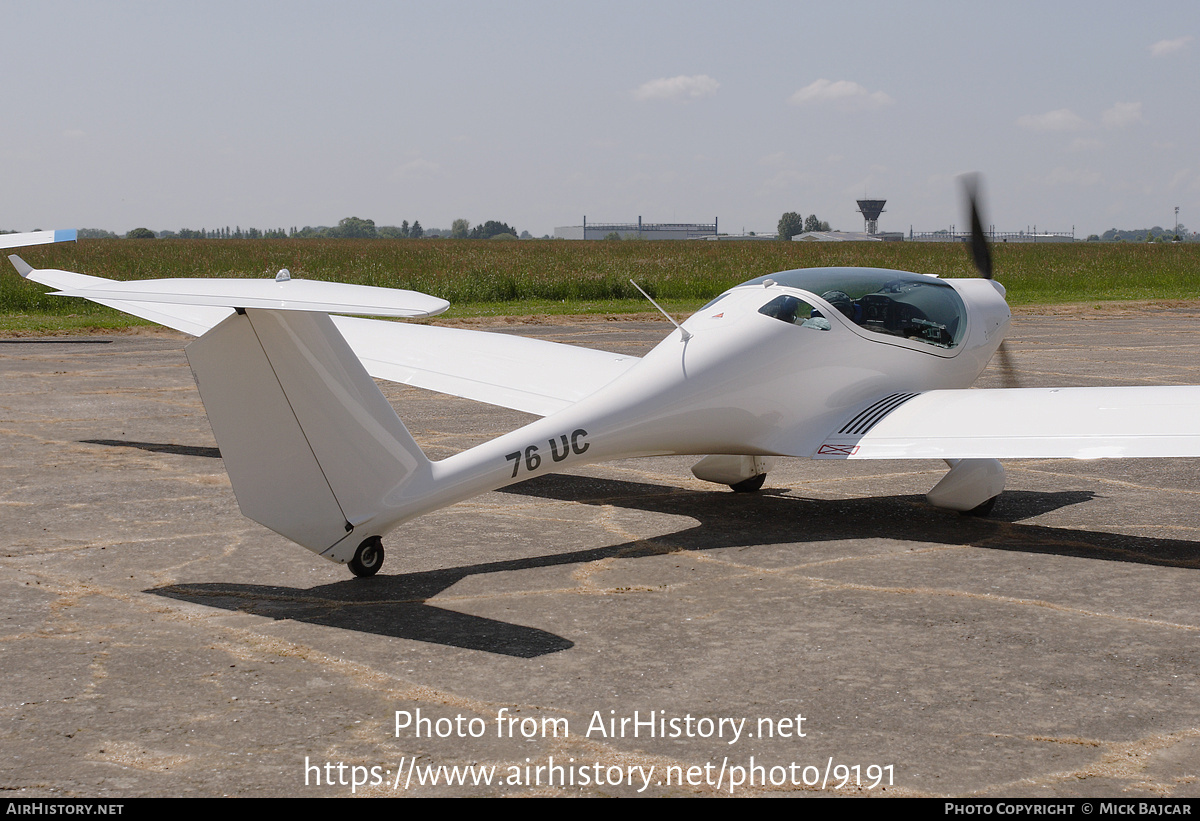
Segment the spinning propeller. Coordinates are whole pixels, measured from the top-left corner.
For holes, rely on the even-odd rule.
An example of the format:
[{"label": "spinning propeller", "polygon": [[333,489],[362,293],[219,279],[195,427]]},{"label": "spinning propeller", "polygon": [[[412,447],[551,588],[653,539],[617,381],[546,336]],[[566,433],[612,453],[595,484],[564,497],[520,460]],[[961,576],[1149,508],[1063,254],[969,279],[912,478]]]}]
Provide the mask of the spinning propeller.
[{"label": "spinning propeller", "polygon": [[[989,280],[994,279],[992,257],[989,243],[983,228],[980,205],[980,177],[977,173],[963,176],[963,188],[969,211],[969,218],[971,227],[970,250],[973,263],[980,277]],[[995,361],[1001,373],[1001,385],[1006,388],[1019,387],[1015,369],[1005,341],[1000,344]]]},{"label": "spinning propeller", "polygon": [[970,247],[972,259],[980,277],[990,280],[994,278],[990,248],[984,230],[979,205],[979,185],[980,179],[978,174],[970,174],[963,177],[964,194],[967,199],[971,229]]}]

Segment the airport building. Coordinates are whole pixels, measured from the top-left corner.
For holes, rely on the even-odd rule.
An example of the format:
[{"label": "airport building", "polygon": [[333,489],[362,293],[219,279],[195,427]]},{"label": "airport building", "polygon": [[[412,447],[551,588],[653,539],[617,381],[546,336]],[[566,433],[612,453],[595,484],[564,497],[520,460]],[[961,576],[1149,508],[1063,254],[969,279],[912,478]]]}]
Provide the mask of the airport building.
[{"label": "airport building", "polygon": [[[1027,231],[1007,232],[999,232],[992,229],[983,231],[991,243],[1043,243],[1048,242],[1069,243],[1075,241],[1074,231],[1068,232]],[[935,242],[970,241],[971,235],[969,231],[960,231],[953,228],[931,232],[915,232],[910,228],[908,241]]]},{"label": "airport building", "polygon": [[862,232],[824,231],[808,231],[791,237],[792,241],[809,242],[835,242],[858,241],[882,241],[886,239],[892,239],[899,240],[903,239],[903,235],[881,235]]},{"label": "airport building", "polygon": [[[1032,231],[998,232],[993,227],[985,231],[991,242],[995,243],[1020,242],[1075,242],[1074,229],[1070,233],[1039,231],[1034,227]],[[873,238],[896,241],[904,239],[904,235],[899,232],[878,232],[878,219],[884,211],[886,200],[865,200],[857,200],[859,213],[863,214],[865,226],[864,234],[854,238],[868,239]],[[908,241],[947,241],[970,241],[970,230],[959,231],[952,225],[950,229],[930,232],[915,232],[910,225]]]},{"label": "airport building", "polygon": [[614,233],[625,239],[670,240],[681,240],[713,237],[717,235],[717,218],[710,224],[670,223],[647,223],[639,216],[635,223],[589,223],[585,215],[582,225],[556,227],[554,234],[555,239],[605,239]]}]

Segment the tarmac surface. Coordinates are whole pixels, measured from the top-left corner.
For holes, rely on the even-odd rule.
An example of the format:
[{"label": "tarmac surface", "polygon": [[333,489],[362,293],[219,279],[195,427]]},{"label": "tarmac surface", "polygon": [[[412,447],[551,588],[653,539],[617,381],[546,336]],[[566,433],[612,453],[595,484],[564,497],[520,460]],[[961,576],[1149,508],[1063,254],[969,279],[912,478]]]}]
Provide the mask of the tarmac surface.
[{"label": "tarmac surface", "polygon": [[[464,795],[829,795],[1066,797],[1200,796],[1200,465],[1196,460],[1008,461],[1008,487],[989,520],[931,509],[922,496],[946,472],[943,463],[782,461],[759,494],[737,494],[693,479],[688,458],[632,459],[525,482],[418,519],[389,536],[382,574],[362,580],[240,516],[183,353],[184,337],[162,334],[0,340],[0,786],[8,797]],[[1009,356],[1023,385],[1200,384],[1200,318],[1186,309],[1016,318]],[[428,455],[437,459],[520,425],[530,416],[389,385],[385,391]],[[625,321],[518,327],[519,332],[612,350],[643,353],[667,332],[665,323]],[[1006,373],[995,367],[977,384],[999,386]]]}]

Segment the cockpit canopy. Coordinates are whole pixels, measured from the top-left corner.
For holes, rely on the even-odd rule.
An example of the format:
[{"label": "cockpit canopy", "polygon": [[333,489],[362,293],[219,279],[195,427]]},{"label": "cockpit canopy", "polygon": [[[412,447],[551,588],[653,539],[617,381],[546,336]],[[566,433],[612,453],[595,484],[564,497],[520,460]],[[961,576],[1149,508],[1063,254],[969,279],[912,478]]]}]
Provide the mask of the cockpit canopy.
[{"label": "cockpit canopy", "polygon": [[[966,330],[966,308],[957,291],[946,282],[930,276],[884,269],[862,268],[813,268],[780,272],[748,281],[742,285],[761,285],[770,279],[781,286],[802,290],[820,297],[844,315],[846,319],[858,327],[881,334],[918,341],[941,348],[953,348],[961,342]],[[800,311],[805,317],[799,318],[789,302],[785,307],[778,297],[763,307],[761,313],[808,327],[818,327],[813,318],[822,318],[819,309],[809,309],[806,302]]]}]

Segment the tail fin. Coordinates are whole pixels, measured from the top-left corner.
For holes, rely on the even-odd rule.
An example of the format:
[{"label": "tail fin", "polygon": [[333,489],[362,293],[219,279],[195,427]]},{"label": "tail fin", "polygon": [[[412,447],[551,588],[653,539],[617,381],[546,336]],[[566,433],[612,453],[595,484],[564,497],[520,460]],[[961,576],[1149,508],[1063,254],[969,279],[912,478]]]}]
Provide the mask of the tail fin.
[{"label": "tail fin", "polygon": [[237,312],[185,349],[243,514],[313,551],[340,562],[350,559],[363,539],[375,535],[367,523],[385,509],[385,500],[405,484],[429,479],[431,464],[326,314],[252,308]]}]

